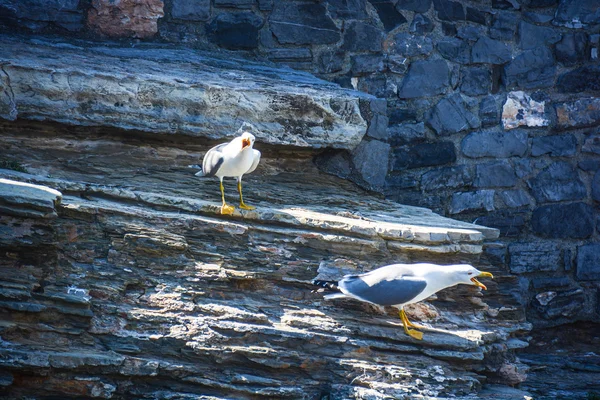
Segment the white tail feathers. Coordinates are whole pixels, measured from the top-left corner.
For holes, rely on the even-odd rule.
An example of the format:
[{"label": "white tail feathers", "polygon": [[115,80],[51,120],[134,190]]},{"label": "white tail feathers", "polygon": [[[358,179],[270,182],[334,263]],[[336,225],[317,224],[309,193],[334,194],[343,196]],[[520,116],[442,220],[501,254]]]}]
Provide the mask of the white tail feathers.
[{"label": "white tail feathers", "polygon": [[329,300],[340,298],[344,298],[348,297],[344,294],[342,293],[335,293],[331,294],[323,295],[324,299]]}]

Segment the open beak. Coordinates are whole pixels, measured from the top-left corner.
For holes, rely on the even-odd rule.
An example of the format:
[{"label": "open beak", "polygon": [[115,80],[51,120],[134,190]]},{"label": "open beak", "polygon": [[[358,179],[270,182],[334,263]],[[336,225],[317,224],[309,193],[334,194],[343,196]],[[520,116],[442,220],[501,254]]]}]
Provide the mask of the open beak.
[{"label": "open beak", "polygon": [[242,150],[251,145],[251,143],[250,139],[242,139]]},{"label": "open beak", "polygon": [[487,272],[482,272],[476,277],[474,277],[470,279],[473,283],[475,285],[483,289],[483,290],[487,290],[487,287],[476,279],[477,278],[487,277],[488,278],[493,278],[493,276],[491,273]]}]

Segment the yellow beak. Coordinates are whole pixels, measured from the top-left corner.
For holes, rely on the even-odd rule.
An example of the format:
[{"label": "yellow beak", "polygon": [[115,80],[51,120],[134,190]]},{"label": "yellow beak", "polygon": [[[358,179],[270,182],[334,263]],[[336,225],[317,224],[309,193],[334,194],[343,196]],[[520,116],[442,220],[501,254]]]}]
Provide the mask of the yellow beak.
[{"label": "yellow beak", "polygon": [[487,287],[476,279],[477,278],[485,277],[492,278],[493,278],[493,275],[491,273],[487,272],[482,272],[476,277],[474,277],[470,279],[473,283],[475,285],[483,289],[483,290],[487,290]]}]

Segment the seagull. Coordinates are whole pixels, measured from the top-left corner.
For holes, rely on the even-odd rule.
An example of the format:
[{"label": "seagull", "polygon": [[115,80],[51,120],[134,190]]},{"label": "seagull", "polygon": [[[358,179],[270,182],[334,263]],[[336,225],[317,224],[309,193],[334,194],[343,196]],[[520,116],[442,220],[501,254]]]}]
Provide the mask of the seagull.
[{"label": "seagull", "polygon": [[410,322],[405,314],[404,306],[424,300],[440,290],[459,284],[475,285],[486,291],[487,287],[476,279],[483,277],[493,278],[492,273],[480,271],[469,264],[447,265],[439,265],[427,263],[419,263],[415,264],[394,264],[381,267],[369,272],[358,275],[345,275],[340,281],[315,280],[311,283],[329,290],[339,292],[325,295],[324,299],[351,298],[381,306],[392,306],[398,308],[400,317],[402,321],[405,333],[417,340],[422,340],[423,333],[410,328],[422,328]]},{"label": "seagull", "polygon": [[236,177],[238,182],[238,189],[240,200],[240,208],[247,210],[252,210],[256,207],[249,206],[244,203],[242,193],[242,176],[255,170],[259,163],[261,155],[260,151],[252,148],[255,141],[255,136],[249,132],[243,130],[243,133],[229,142],[220,144],[212,148],[205,154],[202,165],[202,170],[194,175],[199,176],[205,176],[209,177],[216,176],[220,179],[220,186],[222,198],[221,214],[230,215],[234,213],[235,207],[226,204],[224,191],[223,180],[224,177]]}]

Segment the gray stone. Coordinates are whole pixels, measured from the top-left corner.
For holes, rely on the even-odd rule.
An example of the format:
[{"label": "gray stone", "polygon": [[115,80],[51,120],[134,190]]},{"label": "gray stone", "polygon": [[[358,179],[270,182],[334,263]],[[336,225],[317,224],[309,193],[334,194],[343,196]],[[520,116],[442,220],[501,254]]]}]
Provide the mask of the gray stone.
[{"label": "gray stone", "polygon": [[316,156],[314,160],[319,169],[327,173],[344,179],[348,179],[352,172],[352,162],[350,154],[344,150],[328,150]]},{"label": "gray stone", "polygon": [[557,271],[561,264],[561,251],[555,245],[542,243],[537,243],[511,243],[508,248],[510,260],[509,264],[511,272],[518,274],[547,271]]},{"label": "gray stone", "polygon": [[412,63],[410,67],[407,75],[403,80],[402,85],[398,93],[399,98],[413,98],[434,96],[445,92],[449,85],[449,71],[447,63],[442,60],[429,60],[425,61],[417,61]]},{"label": "gray stone", "polygon": [[479,107],[479,117],[481,121],[483,127],[487,127],[499,124],[501,119],[500,107],[497,103],[496,97],[492,95],[488,95],[482,99]]},{"label": "gray stone", "polygon": [[503,40],[507,41],[512,40],[517,30],[517,25],[518,19],[516,14],[508,12],[502,12],[494,15],[492,26],[490,28],[490,37],[494,39]]},{"label": "gray stone", "polygon": [[217,7],[226,7],[244,9],[250,9],[256,2],[256,0],[214,0],[214,5]]},{"label": "gray stone", "polygon": [[456,38],[452,37],[437,43],[437,48],[441,55],[448,60],[462,64],[466,64],[470,63],[471,59],[471,48],[467,42],[463,40]]},{"label": "gray stone", "polygon": [[0,68],[0,118],[2,118],[10,121],[14,121],[18,115],[17,106],[15,102],[14,94],[11,88],[10,80],[7,74]]},{"label": "gray stone", "polygon": [[553,86],[556,73],[556,68],[552,53],[548,48],[541,47],[533,50],[528,50],[519,55],[504,68],[503,80],[508,89],[520,88],[529,89]]},{"label": "gray stone", "polygon": [[272,13],[269,18],[269,23],[271,30],[279,42],[283,44],[292,44],[296,45],[309,44],[326,44],[335,43],[339,41],[341,37],[339,30],[331,18],[327,15],[327,11],[324,5],[320,3],[308,3],[288,2],[276,2]]},{"label": "gray stone", "polygon": [[318,58],[318,65],[319,72],[324,73],[333,73],[338,72],[342,70],[344,66],[345,58],[346,53],[342,51],[338,50],[326,50],[320,54]]},{"label": "gray stone", "polygon": [[592,134],[585,138],[585,139],[584,143],[582,147],[582,152],[585,153],[595,154],[600,155],[600,135],[598,134]]},{"label": "gray stone", "polygon": [[457,33],[456,25],[448,22],[442,22],[442,31],[443,35],[450,37],[455,37]]},{"label": "gray stone", "polygon": [[371,75],[359,78],[357,82],[353,83],[353,88],[355,83],[356,84],[355,88],[359,91],[381,98],[388,98],[396,96],[397,90],[396,82],[394,80],[390,79],[383,74],[373,74]]},{"label": "gray stone", "polygon": [[580,161],[579,160],[578,167],[582,170],[588,172],[595,172],[599,170],[600,170],[600,160],[598,159],[584,159]]},{"label": "gray stone", "polygon": [[575,136],[571,134],[563,134],[565,135],[546,136],[533,138],[531,154],[534,156],[540,156],[545,154],[549,154],[552,156],[572,156],[576,154],[577,150],[577,140]]},{"label": "gray stone", "polygon": [[430,54],[433,50],[433,44],[432,39],[426,36],[417,36],[406,33],[397,33],[393,39],[393,49],[397,55],[405,57],[423,56]]},{"label": "gray stone", "polygon": [[296,61],[297,62],[308,61],[312,61],[312,54],[310,49],[304,48],[276,48],[270,49],[267,53],[268,59],[278,62]]},{"label": "gray stone", "polygon": [[535,24],[539,23],[541,24],[545,24],[551,21],[554,17],[554,15],[544,14],[532,12],[523,12],[523,16],[524,20]]},{"label": "gray stone", "polygon": [[471,167],[466,165],[461,165],[457,166],[445,167],[444,168],[428,170],[421,178],[421,189],[428,191],[433,191],[441,189],[468,187],[472,185],[473,181],[473,175]]},{"label": "gray stone", "polygon": [[592,186],[591,184],[592,192],[592,197],[595,201],[600,202],[600,173],[596,172],[592,181]]},{"label": "gray stone", "polygon": [[526,159],[513,159],[513,164],[515,165],[515,169],[516,173],[519,178],[523,178],[530,175],[533,171],[533,168],[531,159],[524,158]]},{"label": "gray stone", "polygon": [[535,289],[542,289],[563,288],[567,288],[571,285],[571,281],[568,277],[565,276],[561,277],[536,278],[531,281]]},{"label": "gray stone", "polygon": [[396,4],[396,8],[400,10],[405,10],[412,11],[420,13],[424,13],[428,11],[431,6],[431,0],[399,0]]},{"label": "gray stone", "polygon": [[386,99],[376,98],[378,99],[373,99],[370,103],[370,110],[374,113],[376,114],[387,115],[387,113],[388,103]]},{"label": "gray stone", "polygon": [[376,72],[380,72],[384,70],[384,63],[382,55],[374,54],[368,54],[364,55],[358,55],[353,57],[352,60],[351,72],[353,76],[359,76],[368,74]]},{"label": "gray stone", "polygon": [[209,19],[210,15],[210,0],[173,0],[171,14],[174,19],[188,20],[193,21],[205,21]]},{"label": "gray stone", "polygon": [[579,281],[600,281],[600,243],[591,243],[584,245],[578,247],[577,256],[577,265],[576,276]]},{"label": "gray stone", "polygon": [[486,25],[488,13],[481,11],[471,7],[467,7],[466,12],[466,20],[469,21],[482,25]]},{"label": "gray stone", "polygon": [[[59,121],[64,124],[89,126],[96,125],[163,135],[169,133],[229,141],[244,121],[253,124],[259,132],[256,142],[306,147],[354,149],[367,131],[368,120],[361,115],[361,105],[368,106],[373,97],[353,90],[346,90],[306,73],[231,57],[221,58],[184,49],[89,46],[85,48],[85,57],[81,57],[84,48],[56,44],[50,40],[38,39],[35,43],[3,37],[0,41],[0,63],[9,78],[19,114],[35,120]],[[145,77],[142,84],[139,80],[140,73]]]},{"label": "gray stone", "polygon": [[534,25],[523,21],[519,25],[519,44],[522,50],[534,49],[558,42],[561,38],[561,33],[553,28]]},{"label": "gray stone", "polygon": [[510,163],[504,160],[494,162],[485,164],[478,164],[476,167],[476,177],[474,183],[474,187],[511,187],[515,185],[516,181],[516,177],[514,169]]},{"label": "gray stone", "polygon": [[460,89],[462,93],[472,96],[476,96],[486,94],[491,90],[491,74],[489,68],[483,67],[469,67],[471,68],[466,68],[461,71],[461,80]]},{"label": "gray stone", "polygon": [[540,206],[533,211],[531,222],[533,233],[541,237],[557,239],[585,239],[591,236],[594,231],[594,215],[592,207],[584,203],[571,203],[567,204],[559,204]]},{"label": "gray stone", "polygon": [[376,114],[371,120],[369,126],[367,130],[367,136],[372,138],[386,141],[388,138],[388,133],[389,135],[388,128],[389,118],[385,115],[380,114]]},{"label": "gray stone", "polygon": [[437,12],[438,19],[445,21],[461,21],[465,20],[466,16],[462,3],[448,0],[433,0],[434,8]]},{"label": "gray stone", "polygon": [[386,178],[386,189],[385,193],[386,196],[401,189],[412,189],[418,187],[418,180],[416,176],[404,173],[392,175],[390,173]]},{"label": "gray stone", "polygon": [[506,132],[497,130],[473,132],[464,138],[461,144],[462,153],[466,156],[471,158],[490,157],[503,158],[515,156],[523,156],[527,152],[528,146],[528,136],[526,132],[519,130],[514,130]]},{"label": "gray stone", "polygon": [[557,61],[566,66],[570,66],[584,62],[587,58],[586,50],[588,38],[587,34],[584,32],[576,32],[572,33],[565,33],[562,38],[555,46],[555,54]]},{"label": "gray stone", "polygon": [[528,195],[524,190],[520,189],[513,190],[506,190],[499,193],[500,197],[507,208],[518,208],[530,205],[531,201]]},{"label": "gray stone", "polygon": [[480,190],[473,192],[461,192],[453,194],[449,210],[449,214],[456,214],[468,211],[468,212],[477,211],[485,211],[489,212],[494,210],[494,190]]},{"label": "gray stone", "polygon": [[456,93],[448,97],[444,98],[429,112],[426,123],[439,135],[444,135],[453,134],[465,130],[477,128],[481,125],[477,116],[470,112],[464,100],[460,94]]},{"label": "gray stone", "polygon": [[512,56],[510,48],[504,43],[500,41],[489,38],[485,36],[479,39],[472,47],[472,54],[471,58],[473,63],[504,64],[512,60]]},{"label": "gray stone", "polygon": [[492,8],[497,9],[506,10],[510,10],[514,9],[516,10],[520,9],[520,5],[519,1],[515,0],[492,0]]},{"label": "gray stone", "polygon": [[36,218],[51,218],[57,216],[55,209],[60,203],[63,195],[58,191],[45,186],[31,184],[0,178],[0,212],[4,214],[16,216]]},{"label": "gray stone", "polygon": [[593,91],[595,92],[600,90],[600,65],[587,65],[565,73],[560,76],[557,83],[558,90],[563,93],[579,93],[587,91]]},{"label": "gray stone", "polygon": [[394,160],[392,170],[399,171],[397,170],[409,169],[448,164],[457,160],[453,142],[437,142],[435,143],[424,143],[406,146],[401,147],[394,149]]},{"label": "gray stone", "polygon": [[600,9],[597,0],[561,0],[557,9],[554,21],[555,24],[572,28],[579,28],[583,25],[594,24],[600,23]]},{"label": "gray stone", "polygon": [[333,18],[340,19],[363,19],[367,17],[366,6],[366,0],[328,0],[328,9],[330,14]]},{"label": "gray stone", "polygon": [[526,224],[523,215],[513,212],[508,212],[506,210],[499,211],[488,213],[477,217],[477,223],[490,227],[498,229],[501,237],[519,237],[524,233]]},{"label": "gray stone", "polygon": [[256,14],[249,12],[244,12],[240,13],[224,13],[217,15],[207,28],[207,31],[213,36],[213,40],[221,47],[229,49],[254,49],[258,47],[258,32],[264,22],[262,18]]},{"label": "gray stone", "polygon": [[390,0],[369,0],[376,10],[380,20],[383,24],[387,33],[399,26],[407,22],[407,19],[395,8],[394,3]]},{"label": "gray stone", "polygon": [[266,11],[270,11],[273,9],[274,5],[274,0],[258,0],[258,6],[260,10]]},{"label": "gray stone", "polygon": [[588,193],[584,184],[579,178],[578,174],[574,167],[566,162],[560,161],[552,164],[547,168],[541,172],[534,178],[529,181],[535,199],[539,202],[551,202],[571,200],[580,200],[585,198]]},{"label": "gray stone", "polygon": [[352,51],[367,51],[378,52],[382,50],[382,46],[384,35],[380,29],[373,25],[363,22],[357,21],[353,21],[345,24],[344,28],[343,43],[341,47],[343,50]]},{"label": "gray stone", "polygon": [[2,0],[0,3],[0,15],[18,19],[20,23],[29,22],[28,26],[34,30],[42,29],[49,23],[53,23],[70,31],[80,31],[83,27],[84,21],[83,8],[79,7],[80,0]]},{"label": "gray stone", "polygon": [[489,243],[489,242],[484,245],[483,250],[483,255],[488,262],[495,266],[505,266],[507,261],[507,246],[503,243],[493,242]]},{"label": "gray stone", "polygon": [[352,158],[354,166],[359,173],[362,179],[373,189],[382,189],[384,185],[388,169],[390,145],[377,140],[371,140],[369,141],[362,141],[352,153]]},{"label": "gray stone", "polygon": [[388,127],[388,133],[389,141],[392,146],[397,146],[426,140],[426,135],[425,126],[423,122],[418,123],[404,123],[393,125]]},{"label": "gray stone", "polygon": [[559,0],[521,0],[524,5],[531,8],[544,8],[554,6],[558,4]]},{"label": "gray stone", "polygon": [[420,14],[415,14],[414,18],[410,25],[409,29],[410,33],[423,34],[432,32],[434,28],[434,23],[426,15]]},{"label": "gray stone", "polygon": [[477,41],[481,37],[486,35],[486,31],[483,27],[473,26],[463,26],[458,28],[457,32],[457,36],[462,39],[470,41]]},{"label": "gray stone", "polygon": [[[560,104],[555,104],[555,108],[557,117],[557,126],[560,128],[580,128],[594,126],[598,125],[600,122],[600,98],[581,98],[573,102],[568,102]],[[583,150],[585,153],[587,140]],[[595,153],[600,155],[600,150]]]},{"label": "gray stone", "polygon": [[387,67],[389,71],[395,74],[399,74],[404,75],[408,71],[409,61],[407,58],[401,56],[395,55],[388,55],[387,60]]}]

